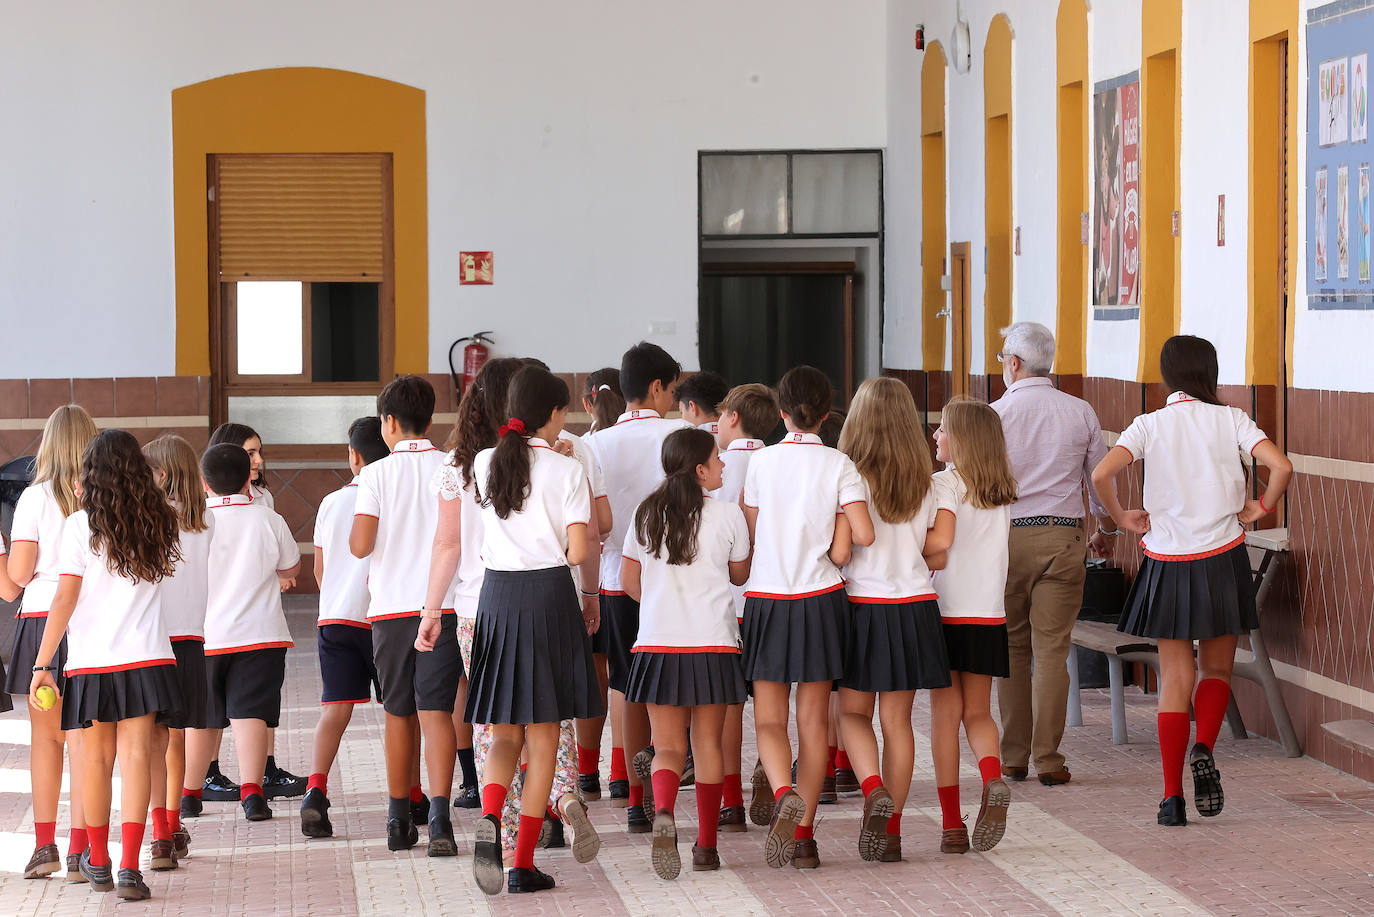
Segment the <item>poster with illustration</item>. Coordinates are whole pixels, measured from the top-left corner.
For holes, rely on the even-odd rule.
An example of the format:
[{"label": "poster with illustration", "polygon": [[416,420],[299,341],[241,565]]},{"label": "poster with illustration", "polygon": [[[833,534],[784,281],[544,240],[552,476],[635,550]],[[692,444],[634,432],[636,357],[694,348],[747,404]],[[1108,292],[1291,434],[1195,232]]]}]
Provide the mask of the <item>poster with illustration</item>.
[{"label": "poster with illustration", "polygon": [[1319,146],[1324,147],[1346,142],[1349,135],[1349,102],[1347,76],[1347,59],[1343,57],[1322,62],[1319,71]]},{"label": "poster with illustration", "polygon": [[1358,278],[1360,283],[1369,283],[1371,279],[1370,264],[1370,163],[1363,163],[1358,169],[1358,195],[1357,218],[1359,222],[1358,252]]},{"label": "poster with illustration", "polygon": [[1337,280],[1349,280],[1348,192],[1348,165],[1342,164],[1338,166],[1337,175],[1336,201],[1337,205],[1336,240]]},{"label": "poster with illustration", "polygon": [[1133,73],[1112,83],[1100,84],[1094,95],[1093,151],[1095,171],[1093,189],[1094,244],[1092,261],[1093,303],[1099,306],[1137,306],[1140,301],[1139,89],[1138,75]]},{"label": "poster with illustration", "polygon": [[1315,262],[1314,281],[1325,282],[1328,277],[1327,215],[1328,197],[1328,170],[1324,166],[1317,169],[1314,184],[1314,196]]},{"label": "poster with illustration", "polygon": [[1368,137],[1368,54],[1361,54],[1350,57],[1350,141],[1355,142],[1365,142]]}]

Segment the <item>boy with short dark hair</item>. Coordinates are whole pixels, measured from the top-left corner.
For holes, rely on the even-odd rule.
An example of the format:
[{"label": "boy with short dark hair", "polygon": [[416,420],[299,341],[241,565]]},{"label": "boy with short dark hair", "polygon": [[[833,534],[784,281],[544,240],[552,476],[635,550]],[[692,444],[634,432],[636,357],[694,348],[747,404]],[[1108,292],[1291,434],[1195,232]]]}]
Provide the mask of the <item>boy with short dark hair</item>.
[{"label": "boy with short dark hair", "polygon": [[370,702],[375,688],[380,700],[370,626],[367,621],[369,560],[354,558],[348,546],[354,513],[358,474],[367,465],[387,457],[390,451],[381,433],[381,421],[376,417],[357,418],[349,427],[347,453],[354,480],[324,497],[317,511],[314,534],[314,575],[319,586],[318,649],[322,686],[322,712],[314,735],[312,771],[300,811],[302,833],[308,837],[330,837],[333,833],[328,813],[327,778],[356,704]]},{"label": "boy with short dark hair", "polygon": [[[452,718],[462,666],[453,608],[425,608],[433,540],[438,520],[437,502],[428,486],[445,457],[425,436],[432,422],[435,399],[433,387],[421,376],[406,375],[389,382],[376,400],[381,432],[391,454],[360,470],[348,547],[355,558],[372,558],[368,575],[369,603],[365,620],[371,625],[372,646],[385,712],[385,746],[388,792],[387,842],[390,850],[410,849],[419,841],[412,814],[412,776],[416,765],[412,731],[417,724],[424,740],[430,800],[428,856],[457,856],[449,811],[456,755],[456,734]],[[440,621],[440,632],[432,652],[418,653],[415,644],[422,616]]]},{"label": "boy with short dark hair", "polygon": [[249,496],[250,458],[240,446],[226,443],[209,447],[202,457],[201,470],[208,490],[207,509],[215,514],[215,536],[210,545],[205,641],[208,729],[188,730],[188,776],[195,789],[183,788],[183,795],[199,798],[210,760],[214,756],[218,729],[232,725],[237,750],[241,804],[247,820],[258,822],[272,817],[261,786],[267,761],[269,729],[278,727],[287,648],[293,645],[282,607],[281,592],[293,584],[301,559],[294,537],[282,516]]},{"label": "boy with short dark hair", "polygon": [[719,433],[719,413],[717,405],[725,399],[729,389],[723,377],[712,371],[700,371],[690,376],[678,385],[674,396],[684,420],[715,435]]}]

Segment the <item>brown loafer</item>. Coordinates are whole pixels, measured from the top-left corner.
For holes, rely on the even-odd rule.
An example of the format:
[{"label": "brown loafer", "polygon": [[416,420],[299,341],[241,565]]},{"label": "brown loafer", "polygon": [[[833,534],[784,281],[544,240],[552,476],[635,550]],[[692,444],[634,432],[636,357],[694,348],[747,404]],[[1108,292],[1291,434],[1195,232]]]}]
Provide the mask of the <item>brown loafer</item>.
[{"label": "brown loafer", "polygon": [[866,861],[876,861],[880,859],[886,844],[886,827],[895,810],[895,803],[886,788],[879,785],[865,798],[858,847],[861,858]]},{"label": "brown loafer", "polygon": [[1022,782],[1026,780],[1028,776],[1028,767],[1017,767],[1003,766],[1001,770],[1004,777],[1007,777],[1017,782]]},{"label": "brown loafer", "polygon": [[732,833],[746,832],[747,828],[746,809],[742,806],[729,806],[720,808],[718,819],[718,831]]},{"label": "brown loafer", "polygon": [[720,869],[720,860],[717,848],[713,847],[702,847],[694,844],[692,854],[692,867],[694,871],[714,871]]},{"label": "brown loafer", "polygon": [[883,852],[879,859],[880,862],[900,862],[902,858],[901,853],[901,838],[900,834],[887,834],[886,837]]},{"label": "brown loafer", "polygon": [[84,883],[88,880],[81,874],[79,866],[80,854],[76,854],[68,854],[66,858],[67,871],[65,877],[65,881],[72,883]]},{"label": "brown loafer", "polygon": [[818,800],[818,804],[823,804],[827,805],[836,804],[838,799],[835,776],[824,777]]},{"label": "brown loafer", "polygon": [[797,843],[795,832],[806,811],[806,803],[796,791],[789,788],[775,804],[765,843],[765,861],[770,868],[780,868],[787,865],[793,860]]},{"label": "brown loafer", "polygon": [[53,844],[46,844],[36,848],[27,864],[23,875],[25,879],[44,878],[56,872],[62,865],[57,846]]},{"label": "brown loafer", "polygon": [[965,826],[961,825],[957,828],[943,829],[939,852],[949,854],[965,854],[970,848],[968,834]]},{"label": "brown loafer", "polygon": [[999,779],[995,779],[988,782],[983,788],[981,806],[972,833],[971,845],[974,850],[985,852],[994,848],[1004,835],[1006,826],[1006,820],[1010,799],[1010,791],[1005,782]]},{"label": "brown loafer", "polygon": [[848,768],[836,768],[834,780],[837,794],[842,797],[851,797],[861,792],[861,787],[854,771]]},{"label": "brown loafer", "polygon": [[1049,786],[1061,785],[1069,783],[1071,779],[1071,773],[1066,769],[1062,768],[1056,771],[1037,774],[1039,781],[1042,785]]},{"label": "brown loafer", "polygon": [[760,760],[755,766],[751,779],[752,796],[749,811],[750,821],[759,826],[770,826],[775,807],[775,794]]},{"label": "brown loafer", "polygon": [[654,871],[660,878],[671,880],[678,876],[681,869],[681,859],[677,847],[677,835],[674,816],[670,810],[662,809],[657,812],[654,818],[652,833],[651,858]]},{"label": "brown loafer", "polygon": [[173,832],[172,839],[174,856],[180,859],[189,857],[189,846],[191,841],[191,837],[188,830],[183,827]]},{"label": "brown loafer", "polygon": [[799,869],[814,869],[820,866],[817,844],[814,838],[807,838],[795,841],[794,852],[792,860],[793,867]]},{"label": "brown loafer", "polygon": [[175,856],[173,842],[169,839],[155,839],[150,843],[150,851],[151,869],[158,871],[176,869],[178,865]]}]

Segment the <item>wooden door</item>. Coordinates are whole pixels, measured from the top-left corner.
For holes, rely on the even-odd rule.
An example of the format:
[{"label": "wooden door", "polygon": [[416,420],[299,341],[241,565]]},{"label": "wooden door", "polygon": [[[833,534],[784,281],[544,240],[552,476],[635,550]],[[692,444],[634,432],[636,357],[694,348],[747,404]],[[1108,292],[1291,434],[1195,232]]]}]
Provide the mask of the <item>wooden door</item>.
[{"label": "wooden door", "polygon": [[950,303],[951,379],[951,391],[953,395],[967,395],[969,391],[970,360],[969,355],[969,316],[970,242],[958,242],[951,245],[950,275],[951,279]]}]

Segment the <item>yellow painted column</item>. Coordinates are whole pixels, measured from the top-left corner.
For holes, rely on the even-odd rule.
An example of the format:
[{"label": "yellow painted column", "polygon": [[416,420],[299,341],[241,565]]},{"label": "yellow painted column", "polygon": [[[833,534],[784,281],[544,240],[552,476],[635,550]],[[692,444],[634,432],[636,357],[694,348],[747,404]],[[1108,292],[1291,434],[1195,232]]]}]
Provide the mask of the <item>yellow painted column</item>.
[{"label": "yellow painted column", "polygon": [[940,314],[945,309],[946,295],[939,282],[946,271],[947,245],[946,206],[945,117],[945,92],[946,62],[942,46],[936,40],[927,46],[921,76],[922,234],[922,367],[928,371],[944,369],[946,318]]},{"label": "yellow painted column", "polygon": [[1014,247],[1013,234],[1012,83],[1012,33],[1006,16],[999,14],[991,21],[984,49],[985,153],[985,237],[987,248],[987,260],[985,294],[985,372],[997,372],[995,355],[1000,349],[1000,329],[1011,323]]},{"label": "yellow painted column", "polygon": [[1088,210],[1090,187],[1087,128],[1089,95],[1087,9],[1084,0],[1061,0],[1056,23],[1057,47],[1057,176],[1058,180],[1057,231],[1058,295],[1056,317],[1056,352],[1055,371],[1060,374],[1083,374],[1086,368],[1085,349],[1088,307],[1089,248],[1082,239],[1082,217]]},{"label": "yellow painted column", "polygon": [[1178,332],[1181,318],[1179,257],[1181,237],[1172,234],[1173,214],[1180,209],[1179,169],[1181,126],[1179,59],[1181,40],[1181,0],[1144,0],[1142,7],[1142,70],[1141,79],[1142,113],[1141,185],[1142,197],[1142,274],[1138,379],[1143,382],[1159,382],[1158,355],[1164,340]]}]

